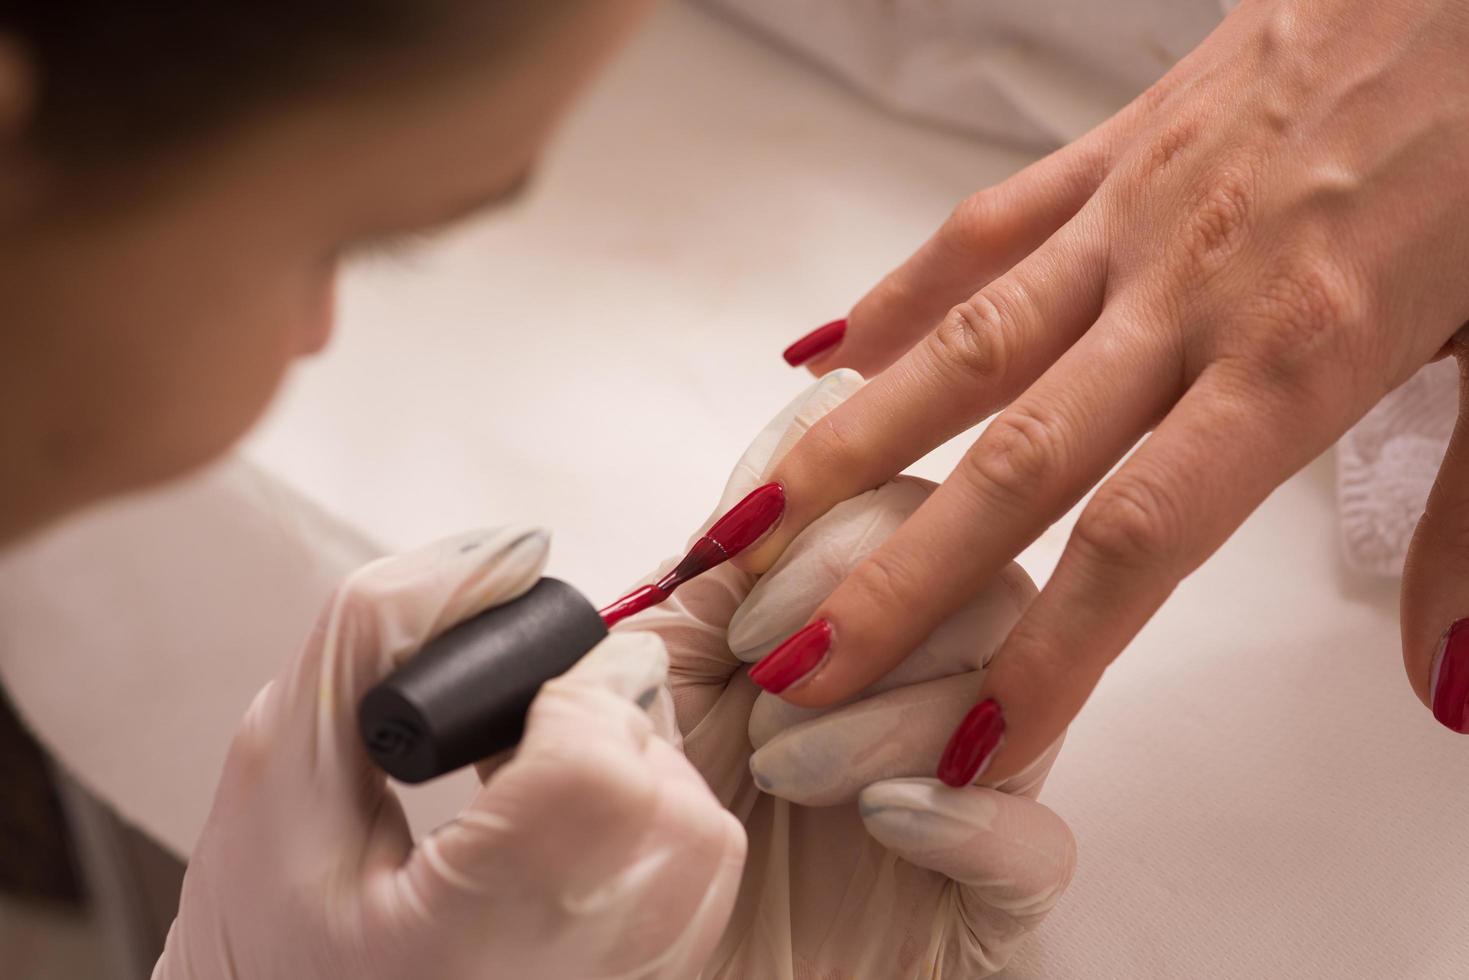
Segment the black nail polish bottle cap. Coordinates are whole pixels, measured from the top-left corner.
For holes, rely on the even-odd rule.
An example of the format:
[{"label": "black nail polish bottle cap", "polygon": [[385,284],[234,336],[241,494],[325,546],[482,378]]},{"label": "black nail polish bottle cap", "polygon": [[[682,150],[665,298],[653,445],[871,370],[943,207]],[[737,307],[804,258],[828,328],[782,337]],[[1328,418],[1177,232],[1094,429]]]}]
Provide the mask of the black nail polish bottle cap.
[{"label": "black nail polish bottle cap", "polygon": [[521,738],[529,706],[543,683],[565,672],[608,634],[597,609],[579,591],[559,580],[544,577],[522,597],[491,609],[444,632],[366,694],[359,706],[359,730],[370,755],[385,772],[402,782],[419,783],[514,747]]}]

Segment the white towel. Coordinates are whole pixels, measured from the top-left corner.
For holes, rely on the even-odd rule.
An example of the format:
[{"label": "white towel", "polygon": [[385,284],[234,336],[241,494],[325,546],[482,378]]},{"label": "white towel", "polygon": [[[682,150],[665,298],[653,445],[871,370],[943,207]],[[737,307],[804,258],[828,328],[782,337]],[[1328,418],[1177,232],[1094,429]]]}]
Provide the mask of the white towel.
[{"label": "white towel", "polygon": [[696,0],[757,29],[834,74],[885,107],[929,122],[1029,147],[1052,147],[1068,142],[1106,119],[1155,81],[1208,34],[1235,0],[1136,0],[1126,3],[1085,0],[987,0]]},{"label": "white towel", "polygon": [[1342,536],[1348,563],[1360,571],[1389,576],[1400,575],[1415,526],[1419,520],[1454,425],[1457,409],[1458,365],[1450,358],[1424,367],[1406,383],[1391,393],[1339,441],[1338,449],[1338,496]]}]

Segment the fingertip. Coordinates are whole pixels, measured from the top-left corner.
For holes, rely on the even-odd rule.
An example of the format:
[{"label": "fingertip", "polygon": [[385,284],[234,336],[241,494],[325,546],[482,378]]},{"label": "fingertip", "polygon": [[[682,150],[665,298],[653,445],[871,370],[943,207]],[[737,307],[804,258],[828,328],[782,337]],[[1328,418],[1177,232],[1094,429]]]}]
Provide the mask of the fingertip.
[{"label": "fingertip", "polygon": [[792,367],[804,366],[828,357],[840,346],[847,332],[848,322],[845,317],[823,324],[795,341],[783,351],[782,356],[786,363]]},{"label": "fingertip", "polygon": [[879,781],[863,789],[858,796],[859,813],[869,832],[881,843],[900,852],[910,852],[915,845],[921,845],[926,849],[938,850],[962,844],[973,832],[972,823],[951,820],[947,813],[960,809],[953,797],[966,791],[948,786],[933,778],[906,777]]},{"label": "fingertip", "polygon": [[859,794],[858,801],[859,811],[864,819],[875,817],[892,810],[931,810],[935,799],[948,790],[939,780],[923,777],[901,777],[878,781],[864,788]]},{"label": "fingertip", "polygon": [[1429,678],[1429,705],[1436,720],[1456,733],[1469,734],[1469,618],[1457,620],[1441,637],[1432,659]]},{"label": "fingertip", "polygon": [[1004,714],[995,698],[988,698],[971,708],[956,728],[945,748],[936,771],[937,778],[950,787],[962,787],[973,783],[987,770],[1003,740],[1006,727]]},{"label": "fingertip", "polygon": [[[1469,384],[1460,379],[1458,419],[1411,542],[1403,572],[1400,619],[1403,662],[1412,689],[1442,725],[1458,733],[1469,734],[1469,616],[1469,594],[1462,584],[1469,579],[1469,554],[1462,545],[1469,535],[1469,428]],[[1461,355],[1461,372],[1467,366]]]},{"label": "fingertip", "polygon": [[859,811],[869,833],[886,847],[915,864],[935,870],[969,886],[983,889],[989,901],[1002,901],[1029,916],[1042,915],[1054,905],[1073,878],[1077,857],[1075,836],[1058,814],[1033,800],[982,787],[951,787],[931,779],[902,778],[882,781],[864,789],[859,798]]},{"label": "fingertip", "polygon": [[793,686],[814,680],[828,657],[833,640],[834,630],[829,620],[821,619],[807,625],[793,634],[752,667],[749,672],[750,679],[770,694],[781,695]]}]

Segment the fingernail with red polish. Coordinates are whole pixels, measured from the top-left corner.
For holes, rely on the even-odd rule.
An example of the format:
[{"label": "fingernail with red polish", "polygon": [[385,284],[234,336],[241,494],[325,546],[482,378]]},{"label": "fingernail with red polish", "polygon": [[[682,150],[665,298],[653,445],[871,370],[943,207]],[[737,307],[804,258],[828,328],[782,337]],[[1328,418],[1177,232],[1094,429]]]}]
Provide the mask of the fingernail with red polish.
[{"label": "fingernail with red polish", "polygon": [[1002,709],[994,699],[987,699],[971,708],[950,739],[938,766],[937,777],[948,786],[959,787],[971,784],[985,768],[1002,739],[1005,727]]},{"label": "fingernail with red polish", "polygon": [[791,344],[783,353],[784,360],[791,366],[798,366],[837,346],[843,340],[847,327],[847,320],[844,318],[825,324]]},{"label": "fingernail with red polish", "polygon": [[1431,703],[1434,717],[1448,728],[1460,733],[1469,734],[1469,617],[1455,622],[1446,632],[1441,640],[1435,659],[1431,683]]},{"label": "fingernail with red polish", "polygon": [[657,589],[670,592],[689,580],[734,557],[759,540],[775,526],[784,512],[786,502],[784,488],[778,483],[768,483],[752,491],[716,521],[710,528],[690,549],[678,565],[656,584]]},{"label": "fingernail with red polish", "polygon": [[785,509],[786,500],[784,488],[778,483],[768,483],[752,491],[711,526],[706,536],[720,545],[729,557],[733,557],[757,541],[775,525]]},{"label": "fingernail with red polish", "polygon": [[750,669],[750,678],[770,693],[779,694],[810,673],[825,659],[832,641],[832,626],[827,620],[819,620],[799,630]]}]

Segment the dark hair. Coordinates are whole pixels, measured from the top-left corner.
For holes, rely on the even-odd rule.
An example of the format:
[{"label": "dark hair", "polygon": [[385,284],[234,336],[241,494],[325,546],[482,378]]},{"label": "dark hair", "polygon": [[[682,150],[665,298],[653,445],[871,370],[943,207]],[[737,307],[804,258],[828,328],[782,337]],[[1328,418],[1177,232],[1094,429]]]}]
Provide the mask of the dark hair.
[{"label": "dark hair", "polygon": [[[16,40],[36,68],[38,94],[26,133],[48,154],[94,162],[196,136],[282,97],[333,82],[345,83],[368,62],[407,53],[441,21],[449,0],[17,0],[0,0],[0,33]],[[521,0],[532,7],[540,0]]]}]

